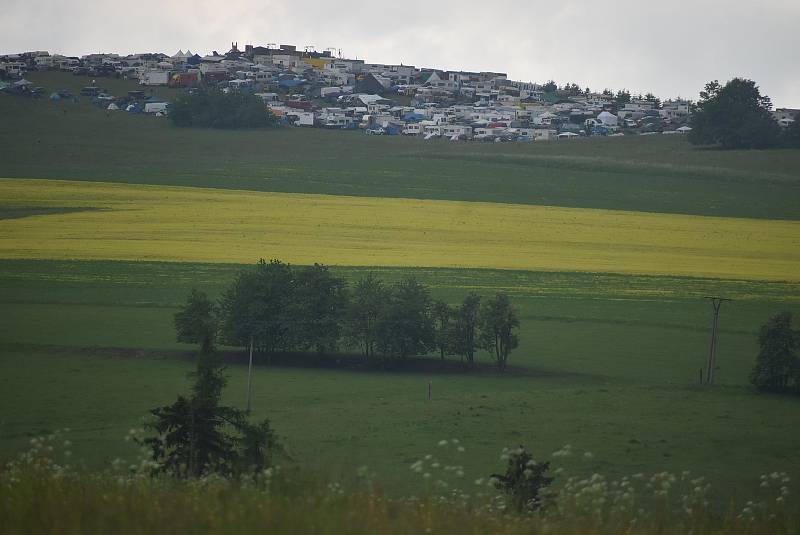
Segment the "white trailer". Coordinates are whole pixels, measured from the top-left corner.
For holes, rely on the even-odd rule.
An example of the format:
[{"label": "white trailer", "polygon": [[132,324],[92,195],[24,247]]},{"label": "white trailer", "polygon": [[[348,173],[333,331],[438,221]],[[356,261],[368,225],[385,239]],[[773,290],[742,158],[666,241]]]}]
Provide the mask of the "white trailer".
[{"label": "white trailer", "polygon": [[153,102],[151,103],[145,103],[144,112],[147,113],[159,113],[164,114],[168,113],[169,104],[165,102]]},{"label": "white trailer", "polygon": [[294,126],[314,126],[314,112],[293,111],[289,113],[288,112],[287,117]]},{"label": "white trailer", "polygon": [[148,70],[140,76],[140,85],[157,86],[164,86],[168,85],[170,75],[170,71]]},{"label": "white trailer", "polygon": [[408,123],[403,129],[401,134],[406,135],[416,136],[421,135],[423,131],[422,125],[418,123]]}]

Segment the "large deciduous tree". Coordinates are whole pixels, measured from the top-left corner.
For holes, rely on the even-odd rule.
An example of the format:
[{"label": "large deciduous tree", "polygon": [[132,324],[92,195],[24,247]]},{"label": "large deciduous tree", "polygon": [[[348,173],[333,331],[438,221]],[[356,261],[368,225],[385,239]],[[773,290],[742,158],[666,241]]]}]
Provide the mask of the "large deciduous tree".
[{"label": "large deciduous tree", "polygon": [[257,350],[268,355],[289,348],[291,344],[292,320],[290,313],[290,306],[294,297],[294,281],[292,267],[277,260],[265,261],[261,259],[255,269],[240,272],[231,287],[224,293],[220,303],[223,340],[230,345],[244,347],[252,342]]},{"label": "large deciduous tree", "polygon": [[701,145],[718,145],[724,149],[762,149],[776,147],[779,141],[779,126],[770,113],[771,101],[767,96],[762,96],[755,82],[747,79],[735,78],[722,87],[718,81],[709,82],[700,94],[700,98],[691,116],[691,131],[688,138],[691,143]]},{"label": "large deciduous tree", "polygon": [[453,352],[453,323],[454,309],[444,301],[438,300],[432,304],[431,314],[434,322],[434,327],[435,345],[439,352],[441,360],[444,360],[446,356]]},{"label": "large deciduous tree", "polygon": [[375,355],[378,336],[379,321],[389,298],[389,293],[383,282],[372,275],[368,274],[357,282],[353,288],[351,297],[346,307],[345,334],[351,346],[358,347],[366,359]]},{"label": "large deciduous tree", "polygon": [[454,317],[453,336],[453,346],[454,352],[462,357],[462,360],[466,359],[466,363],[471,368],[474,364],[474,359],[475,353],[478,347],[478,326],[481,297],[471,291],[464,299],[461,305],[456,309]]},{"label": "large deciduous tree", "polygon": [[790,312],[785,311],[776,315],[761,327],[758,338],[760,349],[755,365],[750,375],[751,382],[759,389],[770,391],[785,391],[791,387],[800,388],[800,362],[796,353],[799,338],[798,333],[792,329],[792,317]]},{"label": "large deciduous tree", "polygon": [[505,370],[510,352],[518,346],[518,337],[515,331],[519,328],[519,318],[507,295],[503,293],[498,293],[481,307],[479,318],[481,346],[494,356],[500,370]]},{"label": "large deciduous tree", "polygon": [[412,356],[424,354],[434,347],[435,335],[431,313],[431,301],[429,289],[412,277],[408,277],[393,285],[390,292],[390,298],[379,321],[378,329],[381,352],[386,356],[394,356],[402,359]]},{"label": "large deciduous tree", "polygon": [[312,266],[295,269],[294,299],[291,313],[293,328],[292,337],[295,341],[294,346],[302,349],[313,349],[320,354],[335,351],[341,334],[341,326],[347,300],[345,281],[331,273],[327,266],[316,264]]}]

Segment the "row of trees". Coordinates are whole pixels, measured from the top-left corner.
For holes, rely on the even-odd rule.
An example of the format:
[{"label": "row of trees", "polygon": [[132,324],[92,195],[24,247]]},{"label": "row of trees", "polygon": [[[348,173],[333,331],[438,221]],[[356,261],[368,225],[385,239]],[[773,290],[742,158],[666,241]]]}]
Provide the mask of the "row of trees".
[{"label": "row of trees", "polygon": [[255,268],[241,271],[216,304],[203,293],[194,289],[174,321],[179,342],[200,343],[206,350],[218,342],[230,346],[249,347],[266,356],[295,351],[328,354],[347,349],[358,351],[366,359],[399,359],[435,353],[442,359],[457,355],[469,368],[474,365],[476,353],[482,349],[488,351],[501,370],[506,368],[509,355],[518,345],[519,316],[507,295],[500,293],[486,300],[471,292],[457,306],[433,299],[429,288],[410,276],[390,285],[370,274],[351,285],[322,265],[294,267],[277,260],[267,262],[261,259]]},{"label": "row of trees", "polygon": [[763,149],[783,147],[800,148],[800,114],[788,128],[781,128],[771,114],[772,103],[769,97],[761,95],[758,87],[754,81],[740,78],[735,78],[723,86],[716,80],[706,84],[705,89],[700,92],[700,99],[694,107],[691,118],[692,130],[688,138],[691,143],[701,145],[717,145],[724,149]]},{"label": "row of trees", "polygon": [[215,89],[201,87],[179,96],[171,103],[168,116],[176,126],[187,127],[202,127],[226,129],[253,128],[258,128],[276,125],[277,121],[276,117],[268,111],[259,97],[247,93],[233,92],[225,93]]}]

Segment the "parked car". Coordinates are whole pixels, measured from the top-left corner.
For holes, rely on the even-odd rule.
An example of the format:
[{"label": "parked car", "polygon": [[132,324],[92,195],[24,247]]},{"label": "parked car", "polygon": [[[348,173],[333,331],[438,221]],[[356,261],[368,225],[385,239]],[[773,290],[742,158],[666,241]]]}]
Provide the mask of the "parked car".
[{"label": "parked car", "polygon": [[372,129],[368,129],[366,130],[366,134],[371,135],[384,135],[385,133],[385,129],[383,128],[374,128]]}]

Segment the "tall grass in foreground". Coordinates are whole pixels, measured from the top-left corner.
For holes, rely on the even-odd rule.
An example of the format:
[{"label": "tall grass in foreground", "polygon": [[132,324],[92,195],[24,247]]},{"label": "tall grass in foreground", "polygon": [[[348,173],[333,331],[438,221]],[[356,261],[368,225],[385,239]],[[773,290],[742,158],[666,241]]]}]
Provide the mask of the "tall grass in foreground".
[{"label": "tall grass in foreground", "polygon": [[[119,461],[106,471],[86,474],[69,466],[69,442],[56,434],[32,441],[32,448],[0,470],[0,533],[10,533],[292,533],[390,534],[394,533],[601,534],[781,534],[800,533],[797,508],[789,499],[790,478],[784,473],[764,474],[751,502],[727,505],[725,513],[715,513],[709,505],[710,485],[686,472],[676,475],[662,472],[651,476],[636,474],[612,482],[598,474],[586,479],[566,478],[556,490],[559,496],[542,511],[520,514],[509,511],[506,497],[493,491],[492,482],[482,478],[462,484],[475,487],[470,492],[456,486],[453,480],[462,480],[459,467],[446,465],[432,455],[413,464],[410,469],[420,474],[424,489],[419,496],[387,497],[365,468],[343,486],[297,468],[270,468],[253,479],[235,481],[216,476],[193,480],[149,477],[149,461],[142,459],[132,465]],[[569,454],[569,447],[555,453]]]}]

